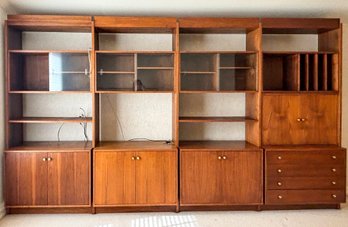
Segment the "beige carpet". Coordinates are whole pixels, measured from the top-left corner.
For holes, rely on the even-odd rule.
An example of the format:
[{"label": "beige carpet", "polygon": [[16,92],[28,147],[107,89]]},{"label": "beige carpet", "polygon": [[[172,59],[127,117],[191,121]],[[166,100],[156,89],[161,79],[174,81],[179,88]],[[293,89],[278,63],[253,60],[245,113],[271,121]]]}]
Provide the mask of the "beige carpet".
[{"label": "beige carpet", "polygon": [[285,211],[264,211],[260,212],[252,211],[204,212],[159,213],[129,213],[107,214],[99,214],[95,215],[87,214],[75,214],[33,215],[9,215],[4,217],[0,222],[0,227],[230,227],[234,226],[251,227],[259,226],[270,227],[276,226],[287,227],[294,227],[298,226],[309,227],[339,227],[348,226],[348,205],[343,205],[341,210],[307,210]]}]

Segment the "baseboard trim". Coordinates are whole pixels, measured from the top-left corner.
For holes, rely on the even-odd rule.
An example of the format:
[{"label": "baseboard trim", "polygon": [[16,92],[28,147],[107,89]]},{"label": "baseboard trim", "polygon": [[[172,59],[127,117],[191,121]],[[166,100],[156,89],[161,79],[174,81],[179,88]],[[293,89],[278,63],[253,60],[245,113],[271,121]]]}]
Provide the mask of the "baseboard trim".
[{"label": "baseboard trim", "polygon": [[6,214],[5,204],[3,201],[0,205],[0,219],[2,219]]}]

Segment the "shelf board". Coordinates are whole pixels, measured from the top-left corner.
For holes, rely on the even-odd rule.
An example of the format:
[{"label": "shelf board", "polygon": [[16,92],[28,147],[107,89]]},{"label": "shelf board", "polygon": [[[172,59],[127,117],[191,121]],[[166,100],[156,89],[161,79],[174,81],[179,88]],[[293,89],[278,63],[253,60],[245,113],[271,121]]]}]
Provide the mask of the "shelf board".
[{"label": "shelf board", "polygon": [[75,123],[88,122],[92,122],[92,118],[90,117],[85,118],[75,117],[22,117],[24,118],[17,119],[13,119],[9,120],[9,123]]},{"label": "shelf board", "polygon": [[220,70],[245,70],[254,69],[254,67],[250,67],[248,66],[244,67],[240,66],[241,67],[236,66],[234,67],[219,67]]},{"label": "shelf board", "polygon": [[224,91],[208,90],[181,90],[180,93],[256,93],[259,91],[249,90],[240,90],[228,91]]},{"label": "shelf board", "polygon": [[107,74],[135,74],[135,72],[125,71],[97,71],[98,75]]},{"label": "shelf board", "polygon": [[180,51],[181,54],[254,54],[258,53],[258,51]]},{"label": "shelf board", "polygon": [[168,91],[152,90],[139,91],[129,90],[97,90],[96,93],[107,94],[111,94],[128,93],[173,93],[174,91],[172,90]]},{"label": "shelf board", "polygon": [[103,53],[108,54],[151,54],[149,55],[154,54],[173,54],[176,52],[174,51],[140,51],[128,50],[130,51],[124,50],[98,50],[94,51],[98,54],[98,53],[103,54]]},{"label": "shelf board", "polygon": [[25,142],[22,144],[17,146],[11,147],[5,151],[45,151],[49,152],[56,151],[63,151],[67,150],[72,151],[70,150],[77,151],[90,151],[92,148],[92,144],[91,142],[81,141],[59,141],[61,142],[55,141],[35,141],[31,142]]},{"label": "shelf board", "polygon": [[137,67],[138,70],[172,70],[175,68],[173,67]]},{"label": "shelf board", "polygon": [[263,51],[263,54],[270,55],[279,55],[296,54],[337,54],[337,52],[329,51]]},{"label": "shelf board", "polygon": [[244,150],[254,150],[252,151],[258,150],[263,151],[260,148],[252,144],[245,141],[181,141],[179,144],[180,151],[191,150],[200,150],[198,151],[207,150],[239,150],[237,151]]},{"label": "shelf board", "polygon": [[169,143],[169,144],[164,141],[104,141],[106,142],[102,142],[98,143],[94,149],[96,151],[136,151],[149,150],[153,151],[166,150],[175,150],[177,149],[175,145],[171,143]]},{"label": "shelf board", "polygon": [[55,50],[20,50],[16,49],[18,50],[9,50],[9,53],[29,54],[41,54],[58,53],[65,53],[70,54],[68,53],[77,54],[88,54],[88,50]]},{"label": "shelf board", "polygon": [[256,121],[258,120],[248,117],[219,117],[213,116],[215,117],[208,117],[196,116],[192,117],[192,116],[190,117],[179,117],[179,122],[191,122],[193,123],[198,122],[196,123],[203,122],[239,122],[252,121]]},{"label": "shelf board", "polygon": [[25,90],[18,90],[14,91],[10,91],[7,93],[14,94],[67,94],[71,93],[69,94],[86,93],[91,93],[91,91],[87,90],[89,91],[41,91]]},{"label": "shelf board", "polygon": [[205,71],[181,71],[181,74],[214,74],[217,72]]},{"label": "shelf board", "polygon": [[336,95],[340,93],[337,91],[290,91],[274,90],[268,90],[266,91],[262,91],[263,94],[276,94],[274,95],[281,94],[323,94]]}]

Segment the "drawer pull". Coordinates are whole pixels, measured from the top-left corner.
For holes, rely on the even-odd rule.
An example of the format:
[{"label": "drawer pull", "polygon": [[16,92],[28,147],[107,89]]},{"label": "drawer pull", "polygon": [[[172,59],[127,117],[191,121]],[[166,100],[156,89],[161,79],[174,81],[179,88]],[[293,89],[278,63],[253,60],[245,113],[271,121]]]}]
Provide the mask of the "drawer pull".
[{"label": "drawer pull", "polygon": [[332,168],[332,172],[336,172],[337,170],[334,168]]},{"label": "drawer pull", "polygon": [[280,195],[277,196],[278,199],[282,199],[283,197]]},{"label": "drawer pull", "polygon": [[337,198],[337,195],[336,194],[332,194],[332,198],[335,198],[333,199]]},{"label": "drawer pull", "polygon": [[47,158],[42,158],[42,161],[47,161]]},{"label": "drawer pull", "polygon": [[332,159],[336,160],[338,158],[334,155],[333,154]]},{"label": "drawer pull", "polygon": [[282,186],[282,183],[280,182],[277,183],[278,186]]},{"label": "drawer pull", "polygon": [[140,160],[141,158],[142,157],[138,156],[137,155],[136,160]]},{"label": "drawer pull", "polygon": [[280,169],[278,169],[277,172],[280,173],[283,171]]},{"label": "drawer pull", "polygon": [[336,182],[334,181],[332,181],[332,185],[336,185]]},{"label": "drawer pull", "polygon": [[135,157],[133,156],[132,155],[131,160],[135,160]]},{"label": "drawer pull", "polygon": [[218,160],[222,160],[222,156],[218,156]]},{"label": "drawer pull", "polygon": [[297,118],[297,121],[300,122],[301,122],[301,118]]},{"label": "drawer pull", "polygon": [[283,158],[280,156],[278,156],[278,160],[281,160]]},{"label": "drawer pull", "polygon": [[222,157],[224,161],[225,160],[227,159],[227,156],[224,156]]}]

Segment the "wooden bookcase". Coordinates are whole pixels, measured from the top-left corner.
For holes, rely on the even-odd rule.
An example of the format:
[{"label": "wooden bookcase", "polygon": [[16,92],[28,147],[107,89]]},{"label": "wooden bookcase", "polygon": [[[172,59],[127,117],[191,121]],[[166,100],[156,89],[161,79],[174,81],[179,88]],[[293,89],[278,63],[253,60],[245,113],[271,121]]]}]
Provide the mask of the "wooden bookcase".
[{"label": "wooden bookcase", "polygon": [[[342,29],[339,19],[233,18],[196,18],[81,16],[44,16],[10,15],[5,25],[6,63],[6,117],[5,190],[6,206],[9,213],[89,212],[211,210],[242,209],[254,210],[306,208],[339,208],[346,198],[346,150],[341,147],[342,63]],[[152,116],[156,116],[156,120],[171,119],[169,124],[146,122],[147,132],[169,127],[168,139],[154,139],[146,134],[124,135],[122,125],[129,123],[135,129]],[[143,103],[146,98],[153,102],[169,100],[170,117],[166,119],[167,110],[154,114],[159,108],[133,108],[139,100]],[[129,111],[135,109],[140,115],[140,120],[125,122],[121,116],[132,115]],[[62,125],[69,128],[69,134],[60,141],[59,135]],[[66,48],[54,39],[64,33]],[[52,42],[40,42],[40,36],[52,38]],[[112,103],[122,100],[127,110]],[[87,106],[87,113],[81,113],[80,106]],[[104,136],[112,131],[115,135]],[[107,128],[114,123],[116,128]]]}]

